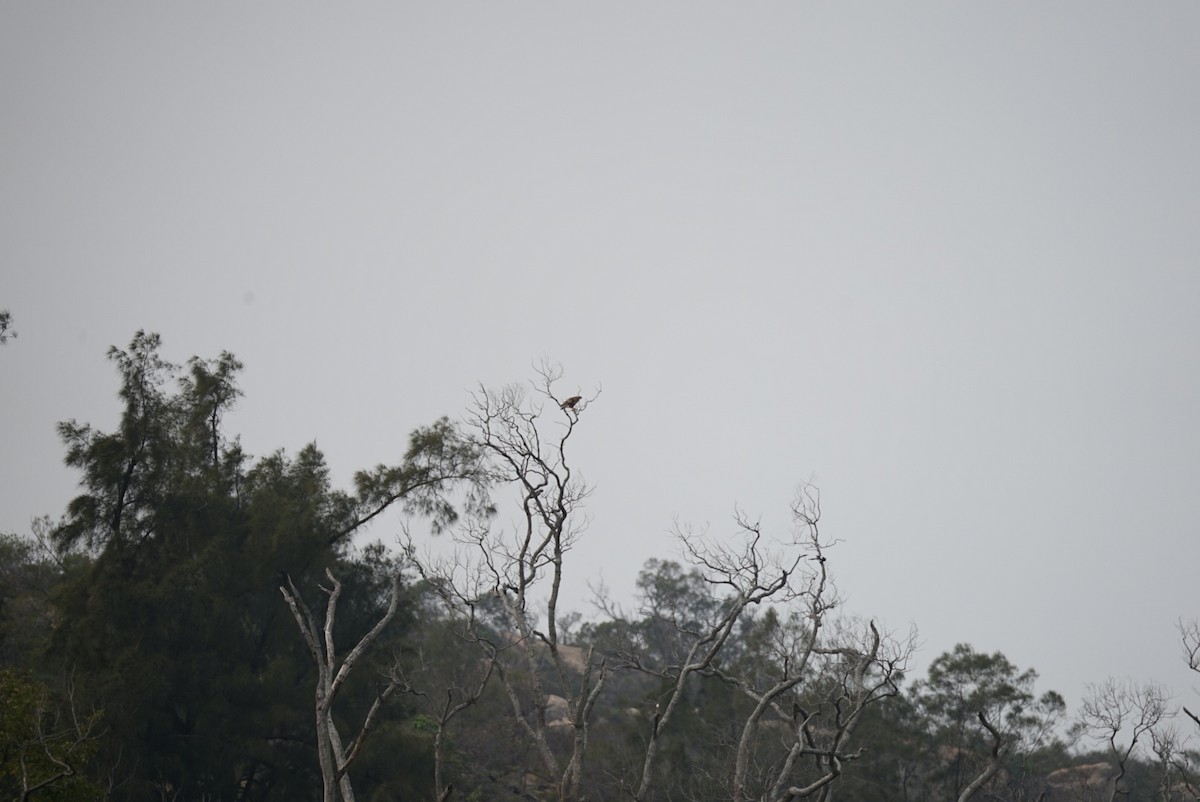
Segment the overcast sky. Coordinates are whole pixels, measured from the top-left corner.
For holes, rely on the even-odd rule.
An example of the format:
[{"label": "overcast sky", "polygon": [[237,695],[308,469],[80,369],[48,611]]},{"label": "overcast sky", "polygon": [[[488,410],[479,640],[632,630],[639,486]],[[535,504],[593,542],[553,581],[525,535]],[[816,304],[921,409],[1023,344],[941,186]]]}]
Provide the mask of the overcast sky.
[{"label": "overcast sky", "polygon": [[[1200,516],[1200,3],[969,3],[6,3],[0,4],[0,307],[11,310],[20,337],[0,348],[0,531],[28,532],[31,517],[61,514],[79,477],[63,467],[53,424],[70,417],[111,428],[118,414],[116,373],[103,355],[142,328],[159,332],[173,361],[231,350],[245,363],[244,396],[229,424],[254,456],[317,442],[344,488],[355,470],[398,460],[410,429],[464,411],[472,387],[527,380],[543,356],[564,365],[563,394],[604,388],[578,430],[578,464],[597,489],[569,581],[580,609],[598,578],[626,596],[644,559],[678,555],[668,533],[675,519],[730,534],[735,504],[783,534],[793,488],[809,479],[821,489],[832,567],[851,611],[921,634],[920,666],[961,640],[1034,668],[1075,707],[1084,684],[1117,674],[1160,679],[1195,704],[1174,631],[1177,618],[1199,616]],[[392,518],[371,533],[390,541],[400,521]]]}]

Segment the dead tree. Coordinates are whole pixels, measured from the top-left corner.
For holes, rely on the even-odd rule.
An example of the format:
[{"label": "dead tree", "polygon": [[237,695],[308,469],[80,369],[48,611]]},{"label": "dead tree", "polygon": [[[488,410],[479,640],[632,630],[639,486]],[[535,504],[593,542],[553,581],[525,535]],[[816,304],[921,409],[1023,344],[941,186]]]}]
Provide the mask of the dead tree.
[{"label": "dead tree", "polygon": [[1131,760],[1139,749],[1170,716],[1167,706],[1170,698],[1162,687],[1152,683],[1137,685],[1128,680],[1120,681],[1110,678],[1101,684],[1089,686],[1082,706],[1081,719],[1090,736],[1107,744],[1116,769],[1109,801],[1128,794],[1124,780]]},{"label": "dead tree", "polygon": [[[1183,792],[1193,799],[1200,799],[1200,782],[1193,760],[1189,759],[1189,751],[1183,748],[1186,738],[1181,743],[1176,732],[1156,739],[1155,750],[1161,759],[1171,764],[1177,773],[1179,786]],[[1194,619],[1186,622],[1181,620],[1178,624],[1186,665],[1193,672],[1200,673],[1200,622]],[[1200,718],[1186,706],[1181,706],[1182,711],[1200,730]]]},{"label": "dead tree", "polygon": [[[391,672],[399,680],[399,691],[416,698],[434,726],[433,754],[434,760],[434,801],[444,802],[450,798],[454,787],[445,778],[446,749],[451,723],[480,701],[494,675],[496,664],[496,650],[494,644],[483,635],[473,607],[457,596],[454,588],[440,586],[440,580],[425,575],[425,579],[431,580],[432,597],[442,603],[439,607],[426,609],[426,619],[444,625],[453,638],[473,651],[476,659],[458,660],[452,667],[428,659],[424,649],[418,647],[414,666],[406,669],[398,660]],[[405,547],[407,558],[421,573],[426,568],[416,556],[416,550],[410,538]],[[466,615],[460,615],[458,610],[467,610]]]},{"label": "dead tree", "polygon": [[[1186,664],[1192,672],[1200,673],[1200,621],[1194,620],[1185,622],[1181,620],[1178,625]],[[1200,718],[1185,706],[1180,709],[1200,728]]]},{"label": "dead tree", "polygon": [[[454,535],[461,550],[450,559],[417,561],[420,569],[460,620],[474,622],[470,637],[495,669],[495,675],[509,701],[515,720],[538,756],[541,774],[554,786],[557,800],[579,800],[591,717],[606,677],[607,665],[590,650],[580,653],[561,640],[558,624],[565,558],[586,524],[581,507],[591,491],[579,477],[569,457],[570,441],[589,402],[573,396],[561,401],[553,388],[561,376],[560,368],[542,364],[531,392],[516,384],[499,390],[479,389],[466,419],[478,449],[490,456],[494,481],[516,491],[516,526],[500,529],[491,518],[472,517]],[[475,612],[484,607],[499,607],[503,622],[490,632],[481,627]],[[552,681],[566,701],[566,720],[550,721]],[[568,731],[568,744],[564,749],[551,734],[552,724]]]},{"label": "dead tree", "polygon": [[480,700],[493,673],[496,661],[488,659],[482,661],[474,680],[465,686],[455,683],[439,688],[436,693],[432,690],[433,684],[442,684],[435,680],[429,680],[423,684],[398,667],[394,669],[399,680],[400,691],[420,699],[435,727],[433,747],[434,767],[434,799],[441,802],[449,799],[453,791],[453,785],[445,780],[445,758],[446,742],[451,722]]},{"label": "dead tree", "polygon": [[342,583],[327,568],[326,575],[331,585],[320,588],[328,596],[324,624],[320,625],[289,577],[280,590],[291,611],[317,668],[318,675],[315,690],[315,718],[318,756],[322,773],[324,802],[335,802],[339,791],[343,802],[354,802],[354,794],[347,770],[358,756],[382,706],[400,685],[399,679],[393,676],[374,699],[358,732],[346,748],[333,719],[333,705],[348,676],[397,614],[399,605],[401,576],[399,570],[393,574],[388,607],[381,618],[339,662],[334,643],[334,630],[338,603],[342,590]]},{"label": "dead tree", "polygon": [[[606,658],[564,642],[559,623],[565,558],[587,524],[582,508],[591,491],[578,475],[572,457],[573,437],[595,399],[561,399],[554,389],[561,372],[544,366],[532,391],[520,386],[478,391],[467,419],[476,447],[490,455],[494,480],[515,490],[515,524],[501,527],[494,518],[470,517],[454,532],[458,550],[451,556],[415,560],[458,621],[472,622],[469,639],[490,662],[515,723],[536,756],[537,774],[548,782],[557,800],[583,799],[583,772],[596,705],[614,660],[622,667],[654,677],[666,686],[636,769],[623,780],[624,791],[635,801],[652,797],[663,738],[680,719],[690,682],[726,683],[750,703],[722,783],[737,802],[820,798],[857,756],[850,739],[866,708],[894,693],[913,644],[896,642],[873,623],[833,625],[838,601],[827,574],[825,548],[818,530],[819,502],[815,491],[803,489],[793,508],[797,526],[791,538],[775,544],[748,520],[738,519],[742,537],[724,544],[680,531],[680,541],[690,564],[701,573],[709,594],[702,620],[669,619],[681,648],[668,659],[654,663],[635,647],[606,649]],[[790,624],[770,658],[771,668],[755,671],[738,662],[730,643],[760,605],[780,610]],[[486,625],[479,612],[499,611]],[[781,729],[786,739],[781,751],[777,743]]]},{"label": "dead tree", "polygon": [[[826,795],[846,763],[859,757],[850,747],[850,737],[867,707],[898,692],[897,682],[912,650],[912,642],[898,643],[880,633],[874,622],[859,627],[833,626],[831,616],[839,601],[828,576],[825,546],[819,534],[819,499],[814,489],[802,488],[792,509],[797,527],[792,538],[771,549],[758,524],[737,516],[740,536],[735,543],[710,541],[683,529],[677,532],[688,561],[699,572],[712,597],[708,619],[684,621],[669,611],[643,610],[651,619],[658,617],[679,636],[678,655],[656,664],[631,640],[623,650],[621,667],[647,673],[667,683],[641,757],[641,765],[626,790],[635,801],[652,796],[661,747],[694,679],[713,678],[738,690],[752,705],[740,724],[726,776],[712,780],[726,786],[734,802],[760,798],[772,802]],[[729,655],[729,639],[753,607],[766,604],[782,614],[768,654],[756,656],[752,666]],[[801,765],[815,766],[817,772],[801,772]]]}]

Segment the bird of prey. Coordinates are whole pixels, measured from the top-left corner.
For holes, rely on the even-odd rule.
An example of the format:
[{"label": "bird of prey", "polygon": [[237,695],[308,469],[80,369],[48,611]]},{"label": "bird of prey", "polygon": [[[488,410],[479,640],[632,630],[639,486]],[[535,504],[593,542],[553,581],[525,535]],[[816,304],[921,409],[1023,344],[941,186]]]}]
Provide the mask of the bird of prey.
[{"label": "bird of prey", "polygon": [[574,409],[577,403],[582,400],[582,396],[578,395],[574,395],[564,400],[560,405],[562,409]]}]

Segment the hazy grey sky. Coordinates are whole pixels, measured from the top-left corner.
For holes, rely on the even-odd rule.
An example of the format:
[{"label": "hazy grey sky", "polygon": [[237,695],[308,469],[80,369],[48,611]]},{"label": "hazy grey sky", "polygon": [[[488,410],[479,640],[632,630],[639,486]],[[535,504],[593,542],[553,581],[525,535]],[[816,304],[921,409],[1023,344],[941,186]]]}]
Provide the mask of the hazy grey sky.
[{"label": "hazy grey sky", "polygon": [[[794,486],[810,478],[821,488],[832,564],[851,611],[921,631],[922,664],[961,640],[1034,668],[1074,706],[1084,683],[1115,674],[1158,678],[1195,701],[1172,628],[1179,617],[1200,616],[1197,488],[1200,483],[1200,4],[1192,3],[420,3],[302,4],[0,3],[0,307],[11,309],[20,338],[0,348],[0,531],[27,532],[32,516],[61,513],[78,478],[62,467],[54,422],[73,417],[110,428],[117,416],[116,376],[103,353],[141,328],[161,332],[170,359],[232,351],[245,362],[244,398],[229,423],[252,455],[317,441],[344,487],[354,470],[397,459],[410,429],[464,409],[472,386],[524,380],[543,355],[565,365],[566,390],[604,388],[579,431],[579,464],[598,489],[571,576],[581,608],[590,579],[627,594],[644,559],[676,554],[668,533],[675,518],[729,533],[735,503],[781,532]],[[372,532],[390,540],[395,519]]]}]

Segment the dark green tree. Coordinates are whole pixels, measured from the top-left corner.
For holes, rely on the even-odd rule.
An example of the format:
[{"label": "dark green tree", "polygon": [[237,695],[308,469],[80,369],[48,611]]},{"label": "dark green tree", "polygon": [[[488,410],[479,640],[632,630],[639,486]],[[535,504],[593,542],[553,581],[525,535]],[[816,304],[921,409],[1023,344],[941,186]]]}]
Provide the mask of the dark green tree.
[{"label": "dark green tree", "polygon": [[[313,666],[278,589],[290,577],[299,588],[314,592],[327,569],[347,578],[339,634],[351,640],[364,634],[379,598],[378,576],[355,568],[363,557],[351,549],[351,537],[393,504],[427,516],[439,527],[451,522],[462,504],[486,509],[478,454],[446,419],[412,433],[400,464],[358,474],[354,495],[333,489],[323,455],[311,444],[290,457],[280,450],[252,464],[223,426],[240,393],[236,380],[242,365],[228,352],[213,360],[191,359],[183,369],[161,357],[159,336],[139,331],[128,348],[108,351],[120,377],[121,420],[114,432],[103,432],[72,420],[60,425],[68,465],[80,471],[82,491],[51,535],[59,550],[78,549],[91,556],[89,565],[59,593],[53,656],[58,665],[86,679],[91,701],[104,708],[111,734],[105,759],[127,772],[116,793],[120,799],[197,798],[251,800],[312,798],[320,786],[310,708]],[[349,686],[343,694],[350,715],[360,694]],[[369,678],[364,677],[362,695],[370,698]]]},{"label": "dark green tree", "polygon": [[53,617],[51,594],[63,575],[60,567],[45,556],[34,541],[11,534],[0,534],[0,665],[33,668],[44,650],[51,628]]},{"label": "dark green tree", "polygon": [[80,802],[102,798],[102,790],[87,778],[84,771],[95,752],[101,734],[99,713],[79,710],[71,693],[57,697],[50,688],[14,669],[0,667],[0,798],[23,802],[46,800],[53,802]]},{"label": "dark green tree", "polygon": [[926,679],[914,684],[912,699],[924,722],[929,763],[924,773],[924,790],[919,796],[926,799],[967,800],[983,787],[1004,786],[1007,799],[1036,798],[1041,789],[1031,789],[1028,783],[1039,784],[1044,774],[1038,767],[1046,753],[1062,755],[1059,728],[1064,719],[1066,704],[1060,695],[1052,691],[1035,696],[1036,670],[1019,671],[1002,653],[984,654],[965,644],[959,644],[952,651],[942,654],[931,663]]}]

